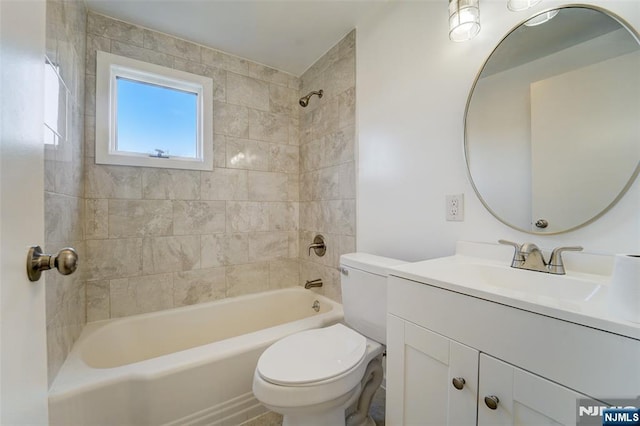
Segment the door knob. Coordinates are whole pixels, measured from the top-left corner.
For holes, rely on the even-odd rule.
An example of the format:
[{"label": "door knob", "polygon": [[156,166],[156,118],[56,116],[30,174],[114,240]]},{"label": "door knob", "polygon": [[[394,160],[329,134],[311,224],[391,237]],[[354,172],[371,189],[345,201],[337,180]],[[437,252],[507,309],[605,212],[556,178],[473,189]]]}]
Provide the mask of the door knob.
[{"label": "door knob", "polygon": [[498,406],[499,400],[498,396],[493,395],[489,395],[491,396],[485,396],[484,400],[487,407],[492,410],[496,410]]},{"label": "door knob", "polygon": [[30,281],[34,282],[39,280],[42,272],[43,271],[55,268],[63,275],[68,275],[72,273],[77,269],[78,263],[78,256],[76,250],[69,247],[61,249],[56,255],[44,254],[40,246],[32,246],[29,250],[27,258],[27,274]]}]

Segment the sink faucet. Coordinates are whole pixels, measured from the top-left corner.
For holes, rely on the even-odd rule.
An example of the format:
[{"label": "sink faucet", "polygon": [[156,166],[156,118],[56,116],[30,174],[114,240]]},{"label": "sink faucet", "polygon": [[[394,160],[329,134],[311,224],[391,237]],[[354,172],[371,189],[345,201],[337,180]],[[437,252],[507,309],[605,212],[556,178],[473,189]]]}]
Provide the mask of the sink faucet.
[{"label": "sink faucet", "polygon": [[521,245],[514,242],[503,240],[499,240],[500,244],[510,245],[514,247],[515,251],[512,261],[511,267],[515,268],[561,275],[566,274],[561,253],[567,251],[580,251],[584,249],[578,246],[564,247],[560,247],[553,249],[549,262],[545,261],[542,251],[534,243],[525,243]]}]

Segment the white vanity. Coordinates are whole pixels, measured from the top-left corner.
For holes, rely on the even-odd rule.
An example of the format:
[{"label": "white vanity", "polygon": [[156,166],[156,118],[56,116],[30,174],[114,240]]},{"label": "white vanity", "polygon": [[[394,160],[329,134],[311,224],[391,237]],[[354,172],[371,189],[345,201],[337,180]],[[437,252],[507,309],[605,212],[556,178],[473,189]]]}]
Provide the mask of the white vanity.
[{"label": "white vanity", "polygon": [[391,269],[388,289],[387,385],[386,424],[391,425],[575,425],[577,421],[577,399],[592,398],[610,405],[620,398],[632,399],[640,397],[640,324],[619,319],[608,312],[607,294],[612,257],[584,254],[566,255],[567,275],[559,276],[510,268],[511,248],[489,244],[459,242],[454,256],[405,265]]}]

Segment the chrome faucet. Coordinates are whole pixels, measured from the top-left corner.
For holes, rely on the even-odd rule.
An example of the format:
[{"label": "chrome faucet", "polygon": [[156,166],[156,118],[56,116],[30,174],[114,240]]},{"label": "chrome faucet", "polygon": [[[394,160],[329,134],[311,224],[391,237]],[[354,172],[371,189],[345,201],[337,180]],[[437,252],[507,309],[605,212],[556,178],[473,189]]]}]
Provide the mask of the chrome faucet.
[{"label": "chrome faucet", "polygon": [[534,243],[525,243],[521,245],[514,242],[503,240],[498,240],[500,244],[510,245],[514,247],[514,256],[512,260],[511,267],[515,268],[548,273],[562,275],[566,274],[561,253],[567,251],[580,251],[584,249],[578,246],[564,247],[560,247],[553,249],[549,262],[545,261],[542,251]]},{"label": "chrome faucet", "polygon": [[322,287],[323,285],[322,279],[318,278],[320,279],[311,280],[307,280],[304,287],[307,289],[318,287]]}]

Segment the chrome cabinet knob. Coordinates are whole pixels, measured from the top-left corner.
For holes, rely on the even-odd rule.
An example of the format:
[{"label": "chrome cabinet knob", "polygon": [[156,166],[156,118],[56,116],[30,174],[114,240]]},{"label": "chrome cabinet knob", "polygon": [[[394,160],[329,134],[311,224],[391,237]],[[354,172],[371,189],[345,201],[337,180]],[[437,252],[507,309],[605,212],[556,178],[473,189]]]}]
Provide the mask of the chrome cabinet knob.
[{"label": "chrome cabinet knob", "polygon": [[460,377],[456,377],[452,379],[452,383],[455,389],[456,388],[458,390],[462,390],[465,384],[466,383],[464,378]]},{"label": "chrome cabinet knob", "polygon": [[498,406],[499,400],[498,396],[493,395],[489,395],[491,396],[486,396],[484,397],[484,401],[487,407],[492,410],[496,410]]},{"label": "chrome cabinet knob", "polygon": [[78,263],[78,256],[76,250],[69,247],[61,249],[56,255],[44,254],[40,246],[32,246],[29,250],[27,258],[27,274],[30,281],[34,282],[39,280],[43,271],[55,268],[63,275],[67,275],[71,274],[77,269]]}]

